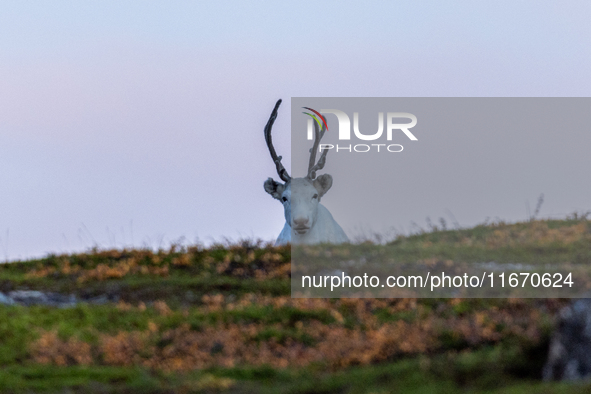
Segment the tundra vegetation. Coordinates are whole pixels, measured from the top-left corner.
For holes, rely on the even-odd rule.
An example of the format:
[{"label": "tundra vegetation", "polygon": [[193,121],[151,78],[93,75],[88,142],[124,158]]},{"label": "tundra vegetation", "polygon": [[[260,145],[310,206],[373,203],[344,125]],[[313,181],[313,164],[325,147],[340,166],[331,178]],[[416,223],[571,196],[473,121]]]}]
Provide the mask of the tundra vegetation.
[{"label": "tundra vegetation", "polygon": [[[0,393],[189,393],[212,392],[247,393],[447,393],[452,392],[521,393],[582,393],[591,390],[591,384],[543,383],[540,378],[557,312],[569,300],[559,299],[291,299],[290,294],[290,247],[249,241],[210,245],[173,246],[166,250],[91,250],[83,254],[52,255],[42,259],[0,265],[0,292],[26,289],[72,294],[81,300],[103,299],[103,303],[82,302],[68,309],[42,306],[0,305]],[[494,261],[539,264],[550,262],[591,263],[591,223],[584,217],[574,216],[565,220],[535,220],[517,224],[491,223],[468,229],[446,230],[436,227],[408,236],[400,236],[390,243],[372,246],[392,255],[402,263],[429,260]],[[332,245],[333,250],[361,258],[368,250],[368,243]]]}]

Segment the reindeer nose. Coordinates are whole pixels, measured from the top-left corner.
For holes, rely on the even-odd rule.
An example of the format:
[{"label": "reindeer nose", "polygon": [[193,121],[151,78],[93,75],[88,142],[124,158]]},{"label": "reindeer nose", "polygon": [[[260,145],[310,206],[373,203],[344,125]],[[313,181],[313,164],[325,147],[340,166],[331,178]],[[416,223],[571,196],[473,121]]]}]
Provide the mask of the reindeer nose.
[{"label": "reindeer nose", "polygon": [[305,227],[309,223],[309,219],[307,218],[301,218],[297,219],[294,219],[294,223],[296,227]]}]

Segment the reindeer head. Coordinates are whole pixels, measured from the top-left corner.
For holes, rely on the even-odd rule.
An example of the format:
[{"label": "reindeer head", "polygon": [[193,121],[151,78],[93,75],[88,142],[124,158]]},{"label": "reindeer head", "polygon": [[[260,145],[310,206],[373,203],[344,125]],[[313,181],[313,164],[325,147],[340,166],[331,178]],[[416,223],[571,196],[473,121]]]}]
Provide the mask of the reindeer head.
[{"label": "reindeer head", "polygon": [[307,176],[302,178],[291,178],[281,163],[282,157],[277,155],[272,143],[271,130],[277,115],[278,108],[282,100],[278,100],[265,128],[265,139],[279,176],[285,183],[276,182],[273,178],[268,178],[264,184],[265,191],[283,204],[286,221],[295,233],[303,235],[310,231],[316,222],[318,211],[318,205],[322,196],[331,188],[333,180],[331,175],[325,174],[316,177],[316,172],[324,167],[328,150],[323,151],[320,158],[316,164],[316,155],[321,139],[327,129],[323,126],[321,131],[315,122],[315,138],[310,157]]}]

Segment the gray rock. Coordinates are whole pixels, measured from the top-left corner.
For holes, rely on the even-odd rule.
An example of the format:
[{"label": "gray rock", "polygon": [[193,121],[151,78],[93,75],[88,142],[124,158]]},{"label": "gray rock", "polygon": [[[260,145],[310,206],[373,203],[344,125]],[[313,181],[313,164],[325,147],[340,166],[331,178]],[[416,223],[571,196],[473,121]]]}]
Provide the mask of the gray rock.
[{"label": "gray rock", "polygon": [[6,293],[0,292],[0,304],[9,305],[14,305],[16,304],[25,306],[42,305],[63,308],[75,307],[79,303],[95,304],[99,305],[108,303],[110,300],[108,295],[104,294],[90,298],[80,299],[73,294],[66,295],[57,293],[27,290],[16,290]]},{"label": "gray rock", "polygon": [[5,295],[4,293],[0,292],[0,304],[8,305],[12,305],[15,303],[13,299]]},{"label": "gray rock", "polygon": [[12,291],[8,293],[9,297],[13,299],[17,303],[22,304],[27,306],[37,304],[46,304],[48,299],[46,295],[42,292],[38,291],[26,290],[15,290],[17,291]]},{"label": "gray rock", "polygon": [[56,306],[62,308],[74,307],[78,301],[73,293],[69,295],[64,295],[56,293],[46,293],[48,301],[48,305]]},{"label": "gray rock", "polygon": [[576,300],[560,311],[557,327],[550,344],[548,359],[543,371],[543,377],[545,381],[558,380],[573,381],[587,379],[591,378],[591,299],[585,298]]},{"label": "gray rock", "polygon": [[27,306],[38,305],[43,305],[59,307],[70,307],[75,306],[78,301],[74,295],[65,295],[56,293],[27,290],[16,290],[8,293],[8,296],[16,303]]}]

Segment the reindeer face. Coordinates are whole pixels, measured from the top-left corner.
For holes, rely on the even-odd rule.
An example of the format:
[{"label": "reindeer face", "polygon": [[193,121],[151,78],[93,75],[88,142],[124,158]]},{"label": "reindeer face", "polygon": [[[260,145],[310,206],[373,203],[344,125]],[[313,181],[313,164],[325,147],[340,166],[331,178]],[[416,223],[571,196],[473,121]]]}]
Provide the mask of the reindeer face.
[{"label": "reindeer face", "polygon": [[291,178],[281,163],[282,157],[277,154],[272,142],[271,132],[281,100],[278,100],[265,127],[264,133],[267,145],[278,174],[285,184],[277,183],[270,177],[264,184],[265,191],[283,203],[286,222],[297,235],[307,234],[315,224],[318,216],[318,206],[320,199],[332,186],[332,176],[327,174],[321,175],[316,178],[317,171],[322,170],[326,162],[327,148],[322,152],[320,158],[316,162],[316,154],[319,149],[320,142],[326,130],[326,123],[322,115],[318,114],[323,119],[324,125],[320,131],[318,123],[314,123],[315,137],[312,149],[311,148],[307,176],[303,178]]},{"label": "reindeer face", "polygon": [[270,178],[264,184],[265,190],[271,195],[282,203],[284,207],[284,213],[286,221],[296,233],[302,235],[307,233],[314,225],[316,221],[319,201],[324,194],[329,190],[332,185],[332,177],[328,174],[324,174],[313,180],[306,178],[296,178],[292,179],[284,185],[277,182]]}]

